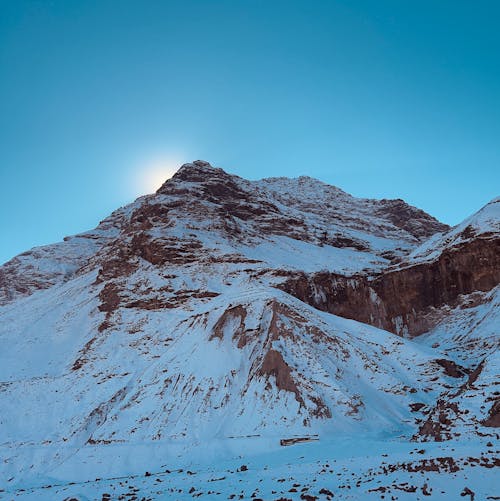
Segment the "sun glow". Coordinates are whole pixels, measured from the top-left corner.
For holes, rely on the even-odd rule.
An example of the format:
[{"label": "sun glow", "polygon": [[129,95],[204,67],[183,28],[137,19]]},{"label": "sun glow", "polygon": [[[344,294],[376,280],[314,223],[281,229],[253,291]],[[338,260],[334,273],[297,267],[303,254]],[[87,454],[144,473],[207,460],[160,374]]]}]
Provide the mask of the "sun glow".
[{"label": "sun glow", "polygon": [[152,193],[159,189],[166,181],[172,177],[179,168],[183,162],[176,159],[157,159],[145,163],[144,165],[137,174],[136,180],[136,185],[139,189],[141,194]]},{"label": "sun glow", "polygon": [[164,182],[172,177],[175,173],[179,166],[172,167],[165,165],[160,165],[145,171],[144,176],[144,186],[148,192],[153,192],[160,188]]}]

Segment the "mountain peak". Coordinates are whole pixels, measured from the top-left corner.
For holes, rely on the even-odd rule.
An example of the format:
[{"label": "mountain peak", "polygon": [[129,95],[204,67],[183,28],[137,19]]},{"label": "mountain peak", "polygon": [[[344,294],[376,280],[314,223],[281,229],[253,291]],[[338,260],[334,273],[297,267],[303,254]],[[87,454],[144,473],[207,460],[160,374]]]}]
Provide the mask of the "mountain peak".
[{"label": "mountain peak", "polygon": [[202,182],[217,173],[225,173],[222,169],[214,167],[208,162],[203,160],[195,160],[195,161],[183,164],[175,174],[174,173],[173,179],[182,181],[195,182]]},{"label": "mountain peak", "polygon": [[231,186],[236,190],[235,180],[238,176],[231,175],[221,168],[212,166],[209,162],[202,160],[195,160],[195,161],[183,164],[171,179],[167,180],[156,193],[161,194],[170,194],[172,189],[176,189],[177,183],[199,183],[209,187],[214,185],[221,186]]}]

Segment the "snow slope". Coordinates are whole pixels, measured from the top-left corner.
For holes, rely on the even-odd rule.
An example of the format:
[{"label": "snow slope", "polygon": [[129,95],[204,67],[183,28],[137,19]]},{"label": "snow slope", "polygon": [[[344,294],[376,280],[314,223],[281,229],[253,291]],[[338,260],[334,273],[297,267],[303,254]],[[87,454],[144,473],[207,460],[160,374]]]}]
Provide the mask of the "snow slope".
[{"label": "snow slope", "polygon": [[485,239],[497,239],[500,231],[500,197],[497,197],[471,216],[458,225],[443,233],[437,233],[415,249],[408,256],[408,260],[411,264],[422,262],[435,260],[444,250],[469,242],[474,239],[480,238]]},{"label": "snow slope", "polygon": [[[424,495],[433,483],[433,495],[455,493],[456,485],[436,477],[422,481],[433,460],[449,475],[464,475],[482,492],[491,493],[491,442],[495,437],[495,383],[498,373],[498,290],[470,293],[455,304],[440,306],[432,331],[412,340],[315,308],[278,288],[294,273],[328,272],[345,278],[356,291],[355,277],[377,277],[401,263],[428,259],[471,226],[483,229],[469,236],[498,238],[498,213],[490,207],[458,229],[449,229],[425,213],[400,201],[355,199],[341,190],[309,178],[246,181],[200,161],[185,165],[159,191],[115,212],[93,231],[18,256],[0,268],[0,498],[50,499],[72,495],[82,499],[97,499],[108,490],[117,498],[134,484],[137,498],[187,499],[202,491],[205,498],[249,497],[259,483],[255,496],[298,499],[307,492],[328,497],[327,491],[344,492],[342,500],[381,496],[380,486],[402,498],[413,493],[401,487],[406,481]],[[422,447],[411,440],[460,439],[454,447],[433,445],[424,455],[412,457]],[[306,436],[311,442],[282,448],[279,440]],[[249,471],[235,471],[243,460],[252,465]],[[477,470],[472,471],[467,455],[478,458]],[[442,463],[441,453],[454,460]],[[187,466],[200,477],[183,472]]]}]

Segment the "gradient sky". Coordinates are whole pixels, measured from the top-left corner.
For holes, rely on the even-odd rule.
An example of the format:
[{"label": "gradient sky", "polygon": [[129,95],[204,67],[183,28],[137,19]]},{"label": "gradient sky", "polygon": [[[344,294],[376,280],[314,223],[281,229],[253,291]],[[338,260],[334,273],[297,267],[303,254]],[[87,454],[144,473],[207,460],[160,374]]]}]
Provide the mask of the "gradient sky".
[{"label": "gradient sky", "polygon": [[496,1],[425,0],[277,1],[134,1],[44,1],[0,0],[0,263],[33,246],[57,241],[66,235],[90,229],[114,209],[153,189],[154,170],[163,169],[166,177],[175,164],[200,158],[246,178],[311,175],[361,197],[401,198],[454,225],[500,193],[500,3]]}]

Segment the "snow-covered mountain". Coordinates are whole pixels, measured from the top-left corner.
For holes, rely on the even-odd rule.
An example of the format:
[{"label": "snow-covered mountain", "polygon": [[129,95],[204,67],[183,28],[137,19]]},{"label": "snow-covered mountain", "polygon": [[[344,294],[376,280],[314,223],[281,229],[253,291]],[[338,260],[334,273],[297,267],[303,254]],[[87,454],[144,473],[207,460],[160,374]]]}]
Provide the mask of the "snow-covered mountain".
[{"label": "snow-covered mountain", "polygon": [[[492,446],[499,423],[498,374],[500,251],[500,199],[496,199],[454,229],[400,200],[363,200],[309,177],[246,181],[200,160],[183,166],[158,191],[114,212],[94,230],[22,254],[0,267],[0,479],[0,498],[62,499],[69,494],[78,499],[100,499],[107,488],[119,499],[121,484],[142,476],[137,492],[150,499],[189,499],[200,492],[208,499],[246,498],[307,499],[343,492],[341,499],[365,499],[387,491],[414,499],[414,491],[376,483],[390,475],[392,483],[411,478],[423,495],[433,487],[413,478],[428,468],[404,468],[423,441],[434,441],[426,461],[437,461],[449,442],[448,455],[463,476],[477,457],[479,467],[470,474],[470,486],[490,495]],[[189,465],[208,475],[225,477],[243,456],[255,469],[247,475],[246,492],[238,492],[231,478],[210,490],[208,477],[192,492],[182,472],[167,478],[164,473]],[[366,443],[371,456],[338,476],[330,473],[315,487],[315,461],[355,457]],[[292,461],[307,489],[300,491],[265,472],[281,472],[282,461]],[[279,441],[303,437],[312,442],[283,449]],[[399,453],[395,463],[384,463],[383,456]],[[442,496],[449,496],[453,485],[441,484]],[[146,470],[161,476],[155,485]],[[253,488],[265,478],[261,492]]]}]

